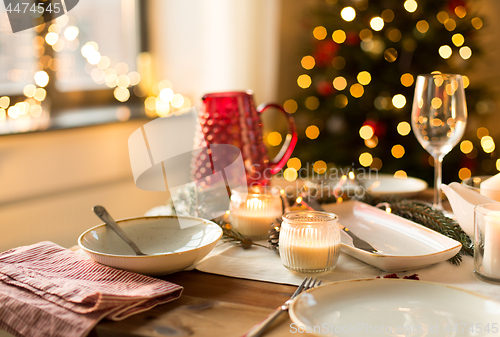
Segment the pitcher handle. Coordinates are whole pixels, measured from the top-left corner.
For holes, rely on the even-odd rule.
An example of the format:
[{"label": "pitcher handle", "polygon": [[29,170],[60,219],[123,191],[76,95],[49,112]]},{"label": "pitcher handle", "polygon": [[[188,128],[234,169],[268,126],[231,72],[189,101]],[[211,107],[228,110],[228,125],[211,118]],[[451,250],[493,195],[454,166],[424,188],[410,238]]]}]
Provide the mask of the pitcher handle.
[{"label": "pitcher handle", "polygon": [[266,109],[271,108],[275,108],[284,114],[287,119],[288,133],[285,138],[283,145],[276,157],[270,161],[271,174],[275,174],[279,172],[285,165],[290,157],[296,145],[298,139],[295,125],[293,117],[283,109],[281,105],[272,103],[268,104],[264,103],[257,107],[257,111],[259,114],[263,113]]}]

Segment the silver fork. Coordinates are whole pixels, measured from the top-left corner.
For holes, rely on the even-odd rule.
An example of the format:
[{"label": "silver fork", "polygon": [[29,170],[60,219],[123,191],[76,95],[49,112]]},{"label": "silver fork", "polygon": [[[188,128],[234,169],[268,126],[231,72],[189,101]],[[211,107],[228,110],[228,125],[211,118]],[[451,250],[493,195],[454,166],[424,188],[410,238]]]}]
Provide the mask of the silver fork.
[{"label": "silver fork", "polygon": [[288,311],[290,304],[294,298],[302,292],[320,285],[322,281],[315,278],[310,277],[306,277],[290,298],[284,304],[279,307],[261,322],[254,326],[241,337],[256,337],[261,336],[264,332],[271,324],[283,312]]}]

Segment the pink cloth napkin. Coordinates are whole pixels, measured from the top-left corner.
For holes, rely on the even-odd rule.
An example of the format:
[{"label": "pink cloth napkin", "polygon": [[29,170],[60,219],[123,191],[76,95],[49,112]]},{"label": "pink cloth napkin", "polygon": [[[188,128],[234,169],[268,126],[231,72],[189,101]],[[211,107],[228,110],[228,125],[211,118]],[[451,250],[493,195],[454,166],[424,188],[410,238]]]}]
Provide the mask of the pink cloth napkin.
[{"label": "pink cloth napkin", "polygon": [[150,309],[157,305],[176,299],[181,295],[183,288],[178,285],[154,278],[104,266],[48,241],[9,250],[0,254],[0,328],[17,336],[85,336],[103,318],[119,320]]}]

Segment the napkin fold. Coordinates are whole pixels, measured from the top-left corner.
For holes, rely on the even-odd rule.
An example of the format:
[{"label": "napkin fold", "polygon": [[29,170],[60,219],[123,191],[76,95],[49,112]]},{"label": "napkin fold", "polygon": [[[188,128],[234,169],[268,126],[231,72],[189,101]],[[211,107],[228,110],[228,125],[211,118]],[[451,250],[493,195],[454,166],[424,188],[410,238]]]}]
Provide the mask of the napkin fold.
[{"label": "napkin fold", "polygon": [[157,305],[176,299],[181,295],[183,288],[178,285],[147,276],[116,269],[99,264],[51,242],[46,241],[32,245],[15,248],[0,254],[0,328],[17,336],[85,336],[103,318],[119,320],[150,309]]}]

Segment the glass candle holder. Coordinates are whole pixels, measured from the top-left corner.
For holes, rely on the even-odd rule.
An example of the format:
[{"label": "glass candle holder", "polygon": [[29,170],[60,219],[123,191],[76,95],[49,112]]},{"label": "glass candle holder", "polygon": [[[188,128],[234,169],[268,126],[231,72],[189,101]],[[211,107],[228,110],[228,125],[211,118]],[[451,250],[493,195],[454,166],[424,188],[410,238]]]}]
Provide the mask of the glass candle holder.
[{"label": "glass candle holder", "polygon": [[247,191],[239,189],[233,189],[230,201],[230,222],[234,229],[249,238],[255,239],[266,238],[271,227],[271,224],[281,217],[283,213],[283,205],[279,193],[272,194],[270,189],[264,188],[252,188]]},{"label": "glass candle holder", "polygon": [[474,265],[474,273],[481,279],[492,282],[500,282],[500,203],[490,203],[481,205],[475,206],[475,230]]},{"label": "glass candle holder", "polygon": [[304,273],[324,272],[334,269],[337,263],[339,257],[341,241],[340,230],[338,223],[338,216],[332,213],[313,211],[298,211],[284,214],[280,232],[279,249],[281,260],[284,266],[291,270]]}]

